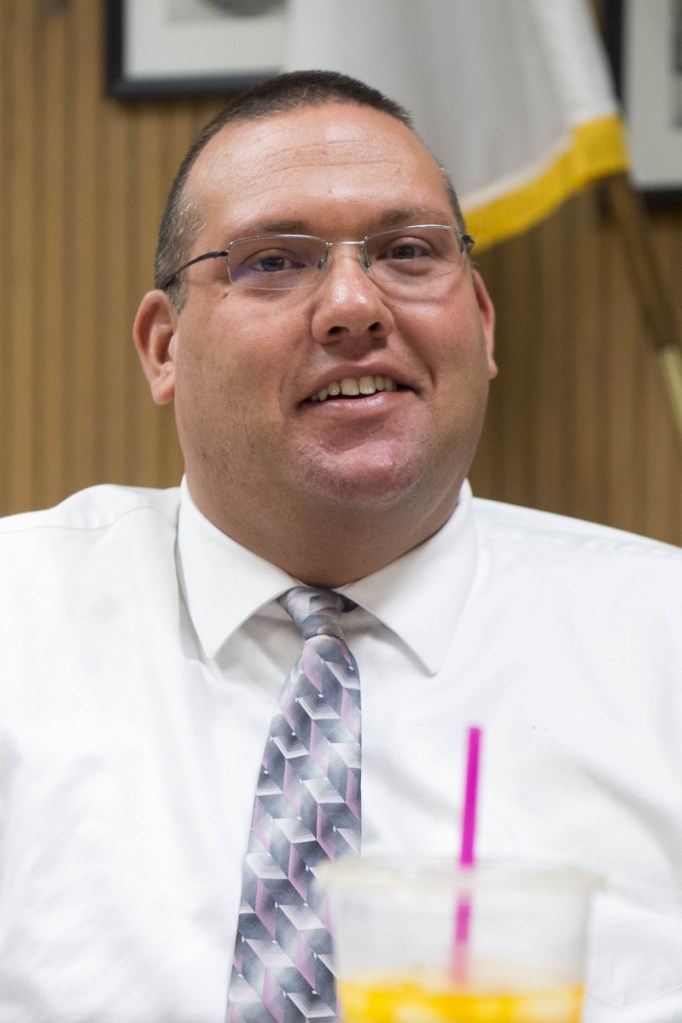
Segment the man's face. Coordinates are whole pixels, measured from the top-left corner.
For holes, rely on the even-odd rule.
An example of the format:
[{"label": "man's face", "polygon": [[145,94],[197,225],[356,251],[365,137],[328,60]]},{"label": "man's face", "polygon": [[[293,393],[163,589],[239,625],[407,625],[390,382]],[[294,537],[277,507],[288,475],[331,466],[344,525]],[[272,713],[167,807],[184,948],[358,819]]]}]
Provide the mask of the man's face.
[{"label": "man's face", "polygon": [[[198,505],[222,530],[239,534],[231,518],[267,507],[269,516],[295,517],[318,506],[321,513],[415,502],[414,508],[429,507],[442,522],[454,505],[478,442],[490,380],[496,372],[492,356],[493,310],[481,281],[465,264],[457,273],[389,295],[360,266],[356,247],[334,247],[330,266],[314,286],[288,291],[257,291],[230,284],[223,260],[209,260],[186,269],[187,302],[174,320],[167,353],[153,390],[159,403],[174,398],[189,487]],[[207,145],[192,170],[186,194],[200,203],[203,226],[189,256],[226,248],[232,239],[275,232],[307,233],[333,241],[361,239],[370,232],[415,223],[455,224],[439,167],[420,141],[396,119],[372,109],[344,103],[332,103],[227,126]],[[334,384],[380,376],[398,387],[364,396],[315,397]]]}]

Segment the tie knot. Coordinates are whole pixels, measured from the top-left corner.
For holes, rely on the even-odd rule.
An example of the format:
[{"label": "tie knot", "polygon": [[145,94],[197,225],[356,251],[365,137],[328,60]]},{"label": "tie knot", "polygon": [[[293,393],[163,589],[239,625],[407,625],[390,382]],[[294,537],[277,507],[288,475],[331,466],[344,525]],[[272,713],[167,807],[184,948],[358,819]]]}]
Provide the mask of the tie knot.
[{"label": "tie knot", "polygon": [[278,598],[280,604],[292,618],[306,639],[323,634],[342,637],[343,633],[340,622],[340,613],[351,610],[357,606],[353,601],[341,594],[331,590],[300,586],[290,589]]}]

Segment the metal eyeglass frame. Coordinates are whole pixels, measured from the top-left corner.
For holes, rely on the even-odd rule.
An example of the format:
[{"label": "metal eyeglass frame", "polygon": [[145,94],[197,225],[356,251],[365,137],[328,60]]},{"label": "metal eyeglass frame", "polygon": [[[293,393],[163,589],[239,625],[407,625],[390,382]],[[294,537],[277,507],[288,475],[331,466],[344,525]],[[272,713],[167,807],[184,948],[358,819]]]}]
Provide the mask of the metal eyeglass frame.
[{"label": "metal eyeglass frame", "polygon": [[254,287],[254,290],[296,290],[297,288],[312,287],[317,281],[283,288],[258,288],[233,279],[230,270],[230,256],[233,246],[239,243],[284,238],[301,238],[323,242],[326,251],[324,259],[318,267],[318,280],[329,264],[329,253],[332,248],[338,246],[356,246],[362,249],[361,265],[366,272],[370,271],[372,264],[367,252],[366,243],[370,240],[378,237],[427,228],[436,228],[450,230],[457,236],[461,253],[469,252],[475,243],[473,237],[465,233],[453,225],[439,224],[412,224],[406,226],[368,234],[362,239],[357,241],[349,240],[330,242],[319,236],[295,233],[272,234],[251,236],[235,239],[229,243],[226,249],[207,252],[191,259],[171,274],[161,286],[161,290],[166,291],[173,285],[180,274],[189,267],[203,261],[219,258],[225,259],[228,278],[231,283],[238,287]]}]

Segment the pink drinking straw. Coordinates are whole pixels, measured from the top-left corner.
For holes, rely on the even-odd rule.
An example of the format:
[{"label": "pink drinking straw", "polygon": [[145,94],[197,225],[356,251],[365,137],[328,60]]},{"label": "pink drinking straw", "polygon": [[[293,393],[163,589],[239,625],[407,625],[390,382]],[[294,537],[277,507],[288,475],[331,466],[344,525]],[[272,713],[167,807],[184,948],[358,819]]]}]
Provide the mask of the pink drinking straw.
[{"label": "pink drinking straw", "polygon": [[481,740],[481,728],[471,726],[468,730],[467,757],[464,799],[464,807],[462,823],[461,845],[459,862],[461,867],[470,867],[474,865],[475,859],[475,836],[480,752]]},{"label": "pink drinking straw", "polygon": [[[469,727],[468,732],[466,772],[459,863],[460,867],[465,869],[474,867],[475,862],[475,836],[481,737],[482,733],[480,727]],[[467,970],[467,949],[471,912],[471,899],[469,894],[460,894],[457,901],[454,931],[453,956],[453,974],[458,983],[464,983]]]}]

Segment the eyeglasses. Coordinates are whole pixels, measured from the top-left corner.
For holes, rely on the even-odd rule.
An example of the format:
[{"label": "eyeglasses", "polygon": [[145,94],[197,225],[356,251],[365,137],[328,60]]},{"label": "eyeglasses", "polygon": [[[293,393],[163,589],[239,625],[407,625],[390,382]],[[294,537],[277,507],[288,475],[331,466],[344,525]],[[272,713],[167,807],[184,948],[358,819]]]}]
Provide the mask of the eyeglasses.
[{"label": "eyeglasses", "polygon": [[338,246],[354,246],[358,248],[360,266],[381,285],[410,288],[458,271],[464,263],[466,255],[474,243],[474,239],[453,226],[426,224],[409,226],[371,234],[359,241],[329,242],[319,237],[300,234],[265,235],[243,238],[231,241],[225,250],[208,252],[190,260],[173,273],[161,287],[165,291],[174,283],[181,272],[194,264],[211,259],[225,259],[229,281],[237,286],[261,290],[291,290],[315,285],[329,265],[331,249]]}]

